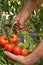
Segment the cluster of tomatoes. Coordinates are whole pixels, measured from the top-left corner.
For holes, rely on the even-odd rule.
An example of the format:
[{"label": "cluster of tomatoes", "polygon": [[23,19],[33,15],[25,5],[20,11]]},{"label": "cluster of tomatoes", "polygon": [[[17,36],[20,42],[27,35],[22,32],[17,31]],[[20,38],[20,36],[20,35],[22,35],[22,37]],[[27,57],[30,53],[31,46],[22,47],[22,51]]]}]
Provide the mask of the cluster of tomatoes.
[{"label": "cluster of tomatoes", "polygon": [[[6,36],[0,36],[0,46],[4,47],[3,48],[3,49],[16,55],[20,55],[25,56],[28,54],[28,50],[27,49],[23,49],[19,46],[14,44],[16,44],[17,41],[18,43],[18,36],[15,34],[13,34],[9,37],[11,38],[7,38]],[[11,42],[11,43],[10,44],[10,42]]]}]

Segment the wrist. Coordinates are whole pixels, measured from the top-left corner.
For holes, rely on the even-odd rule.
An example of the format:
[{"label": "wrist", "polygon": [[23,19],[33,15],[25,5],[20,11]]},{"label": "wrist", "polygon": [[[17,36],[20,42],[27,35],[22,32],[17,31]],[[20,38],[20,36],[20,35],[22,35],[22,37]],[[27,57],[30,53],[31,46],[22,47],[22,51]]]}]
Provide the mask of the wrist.
[{"label": "wrist", "polygon": [[25,58],[25,62],[23,62],[27,65],[31,65],[40,59],[42,57],[36,52],[34,52],[32,53]]},{"label": "wrist", "polygon": [[26,56],[25,60],[26,58],[25,62],[29,63],[27,64],[29,65],[30,63],[30,65],[34,63],[38,60],[43,56],[43,39],[38,46],[30,55]]}]

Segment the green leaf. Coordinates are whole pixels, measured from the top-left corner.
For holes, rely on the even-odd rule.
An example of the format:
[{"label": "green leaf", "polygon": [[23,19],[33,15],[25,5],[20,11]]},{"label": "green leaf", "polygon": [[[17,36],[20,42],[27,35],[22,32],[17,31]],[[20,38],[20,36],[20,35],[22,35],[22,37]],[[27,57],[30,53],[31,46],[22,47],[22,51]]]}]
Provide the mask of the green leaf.
[{"label": "green leaf", "polygon": [[14,65],[23,65],[21,63],[17,62],[15,62]]}]

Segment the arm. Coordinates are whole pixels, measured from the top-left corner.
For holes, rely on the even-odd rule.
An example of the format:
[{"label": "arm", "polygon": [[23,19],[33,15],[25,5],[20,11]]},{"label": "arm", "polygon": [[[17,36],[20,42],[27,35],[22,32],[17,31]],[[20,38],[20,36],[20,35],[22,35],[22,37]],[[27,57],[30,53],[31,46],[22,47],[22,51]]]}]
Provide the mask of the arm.
[{"label": "arm", "polygon": [[31,65],[42,57],[43,57],[43,40],[42,40],[36,49],[29,55],[25,57],[21,56],[17,56],[12,54],[11,53],[6,51],[4,52],[7,56],[13,60],[19,61],[20,62],[25,65]]},{"label": "arm", "polygon": [[27,18],[30,14],[37,6],[35,1],[33,0],[28,1],[30,0],[28,0],[24,5],[16,17],[17,18],[12,18],[15,20],[19,20],[20,18],[20,24],[22,24]]},{"label": "arm", "polygon": [[24,62],[30,63],[27,65],[30,65],[37,61],[38,60],[42,57],[43,57],[43,39],[38,46],[31,54],[26,57],[26,61]]},{"label": "arm", "polygon": [[[16,17],[17,18],[13,18],[13,20],[19,20],[20,18],[20,23],[19,21],[20,26],[22,26],[23,28],[24,24],[24,23],[28,17],[28,15],[29,17],[31,13],[36,7],[37,9],[37,0],[28,0],[24,5],[23,7],[20,11]],[[40,0],[40,2],[43,2],[43,0]]]}]

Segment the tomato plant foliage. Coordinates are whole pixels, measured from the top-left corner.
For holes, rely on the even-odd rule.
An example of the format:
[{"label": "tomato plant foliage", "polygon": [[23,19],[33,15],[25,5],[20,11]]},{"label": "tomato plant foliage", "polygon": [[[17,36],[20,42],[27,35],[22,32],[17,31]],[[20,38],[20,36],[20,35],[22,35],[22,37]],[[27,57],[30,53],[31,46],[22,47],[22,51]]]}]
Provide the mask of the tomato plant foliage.
[{"label": "tomato plant foliage", "polygon": [[[16,33],[19,36],[23,37],[24,42],[19,42],[17,44],[20,46],[24,49],[24,48],[27,48],[29,51],[30,54],[36,47],[38,45],[41,39],[43,39],[43,3],[38,3],[38,8],[36,9],[31,13],[31,18],[27,20],[27,22],[25,24],[26,27],[28,27],[29,29],[28,31],[26,31],[24,29],[19,32],[18,34],[14,29],[12,29],[12,25],[13,25],[13,16],[19,13],[20,9],[23,7],[24,4],[27,0],[0,0],[0,37],[1,35],[5,35],[5,36],[10,37],[11,34],[13,33]],[[13,63],[13,62],[11,62],[11,60],[5,56],[5,54],[3,53],[3,48],[0,46],[0,65],[22,65],[19,63],[18,62],[15,62]],[[43,59],[42,59],[36,62],[34,65],[43,65]],[[39,1],[39,0],[38,1]],[[7,58],[7,59],[6,58]]]}]

